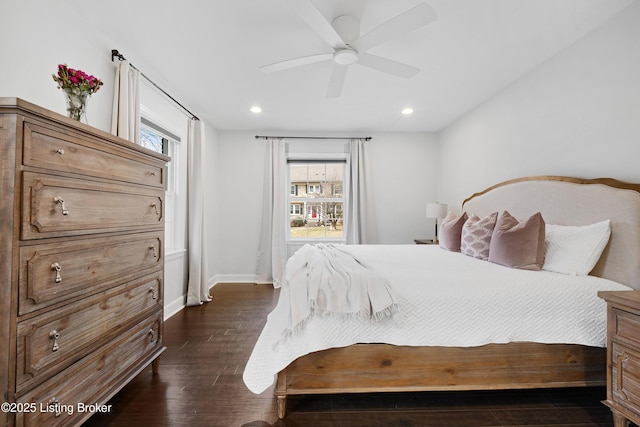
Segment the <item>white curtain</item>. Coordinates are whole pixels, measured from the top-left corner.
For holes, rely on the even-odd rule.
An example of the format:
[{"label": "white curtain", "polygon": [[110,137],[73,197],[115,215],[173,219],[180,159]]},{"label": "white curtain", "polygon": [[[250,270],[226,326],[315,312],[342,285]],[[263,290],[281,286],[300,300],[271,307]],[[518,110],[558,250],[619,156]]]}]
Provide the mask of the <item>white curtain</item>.
[{"label": "white curtain", "polygon": [[111,133],[120,137],[138,144],[140,143],[140,102],[139,89],[140,75],[139,71],[133,68],[127,60],[121,60],[116,69],[116,74],[114,84],[114,91],[112,117]]},{"label": "white curtain", "polygon": [[211,301],[209,293],[207,261],[207,237],[205,224],[204,205],[205,140],[204,135],[204,125],[199,119],[191,119],[189,124],[188,143],[188,165],[187,169],[188,201],[188,251],[189,273],[187,296],[187,305],[192,306]]},{"label": "white curtain", "polygon": [[287,257],[286,234],[286,221],[288,217],[286,202],[286,193],[288,189],[286,183],[286,161],[285,144],[282,139],[268,139],[265,145],[265,164],[262,221],[261,233],[258,254],[256,275],[258,283],[273,283],[274,287],[279,287]]},{"label": "white curtain", "polygon": [[373,202],[373,190],[368,167],[367,142],[363,139],[350,140],[350,157],[349,194],[346,229],[347,244],[374,244],[378,242],[376,218]]}]

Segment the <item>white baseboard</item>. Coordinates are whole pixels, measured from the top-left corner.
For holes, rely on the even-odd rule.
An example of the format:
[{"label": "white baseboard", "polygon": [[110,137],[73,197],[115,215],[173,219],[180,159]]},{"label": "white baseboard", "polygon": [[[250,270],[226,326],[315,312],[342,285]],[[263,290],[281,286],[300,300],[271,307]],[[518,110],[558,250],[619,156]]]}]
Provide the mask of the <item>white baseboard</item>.
[{"label": "white baseboard", "polygon": [[165,321],[186,307],[186,295],[181,296],[168,304],[164,306],[164,319]]},{"label": "white baseboard", "polygon": [[255,274],[218,274],[213,277],[209,282],[212,287],[219,283],[256,283],[257,278]]}]

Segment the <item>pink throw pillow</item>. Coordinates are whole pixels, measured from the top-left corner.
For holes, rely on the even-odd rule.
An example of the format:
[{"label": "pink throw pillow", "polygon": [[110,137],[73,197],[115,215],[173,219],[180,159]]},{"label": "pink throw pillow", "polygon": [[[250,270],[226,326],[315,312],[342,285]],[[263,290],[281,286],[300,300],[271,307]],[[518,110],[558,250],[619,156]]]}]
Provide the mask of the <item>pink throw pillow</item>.
[{"label": "pink throw pillow", "polygon": [[461,253],[479,259],[486,260],[489,258],[490,242],[496,224],[498,213],[496,212],[486,217],[481,219],[476,214],[471,214],[463,226],[461,237]]},{"label": "pink throw pillow", "polygon": [[445,218],[440,226],[439,241],[440,247],[453,252],[460,252],[461,246],[461,234],[463,225],[468,218],[467,214],[460,215],[450,212]]},{"label": "pink throw pillow", "polygon": [[544,263],[545,223],[540,212],[521,222],[505,211],[497,220],[490,244],[489,261],[509,267],[530,270],[541,270]]}]

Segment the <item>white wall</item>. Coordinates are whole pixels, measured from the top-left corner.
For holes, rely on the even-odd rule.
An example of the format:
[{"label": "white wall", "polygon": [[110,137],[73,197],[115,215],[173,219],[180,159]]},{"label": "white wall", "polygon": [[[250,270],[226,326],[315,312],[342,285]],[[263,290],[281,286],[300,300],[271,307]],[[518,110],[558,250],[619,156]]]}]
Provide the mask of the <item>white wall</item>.
[{"label": "white wall", "polygon": [[373,134],[373,139],[368,147],[372,164],[373,186],[375,193],[376,218],[378,225],[379,244],[401,244],[412,243],[415,238],[434,238],[434,220],[426,218],[426,204],[437,200],[438,145],[436,135],[426,133],[386,133],[384,134]]},{"label": "white wall", "polygon": [[534,70],[444,130],[440,136],[440,172],[439,193],[443,199],[458,208],[466,197],[489,186],[507,179],[530,175],[564,175],[589,178],[610,177],[635,182],[640,181],[640,76],[640,3],[636,2],[600,28]]},{"label": "white wall", "polygon": [[3,42],[0,72],[0,97],[18,97],[61,114],[66,114],[66,105],[62,91],[58,89],[51,75],[57,72],[57,65],[64,62],[70,67],[82,70],[99,78],[104,82],[104,86],[92,96],[88,104],[87,120],[89,124],[104,131],[110,131],[113,84],[115,69],[110,60],[111,47],[91,28],[91,21],[80,15],[73,9],[67,8],[56,2],[27,0],[23,1],[0,0],[0,38]]},{"label": "white wall", "polygon": [[[218,182],[216,200],[211,208],[218,221],[218,231],[214,240],[218,249],[216,282],[235,281],[253,281],[260,234],[260,222],[262,203],[264,160],[264,144],[255,138],[256,132],[219,131],[214,160],[214,180]],[[425,218],[426,202],[436,200],[436,191],[438,147],[435,136],[423,133],[372,134],[373,139],[367,146],[370,151],[371,166],[376,195],[375,204],[380,244],[412,243],[415,238],[433,237],[433,221]],[[322,150],[323,141],[306,142],[310,145],[319,144]]]},{"label": "white wall", "polygon": [[[110,128],[115,66],[111,59],[110,52],[114,45],[109,35],[96,33],[85,15],[80,15],[73,9],[56,2],[28,0],[20,1],[0,0],[0,39],[4,40],[0,72],[0,96],[17,97],[65,115],[65,102],[62,92],[58,89],[51,75],[57,72],[57,65],[63,63],[94,75],[102,79],[104,86],[92,96],[88,106],[88,124],[108,132]],[[187,117],[183,111],[165,98],[143,81],[141,89],[141,100],[144,111],[154,117],[157,122],[181,138],[179,161],[185,163],[187,158]],[[185,301],[187,270],[187,259],[184,251],[170,251],[166,258],[165,287],[165,315],[169,315],[181,308]],[[180,192],[179,209],[174,213],[180,232],[178,238],[184,249],[186,224],[186,176],[181,176],[179,180]],[[216,130],[206,124],[207,144],[215,149]],[[217,248],[211,248],[209,270],[215,273]],[[127,52],[127,46],[120,43],[117,47]],[[210,233],[215,233],[215,220],[211,228]],[[210,195],[209,191],[205,196],[206,201]]]},{"label": "white wall", "polygon": [[260,229],[260,218],[262,205],[263,167],[264,161],[262,144],[254,138],[256,133],[219,131],[217,148],[214,154],[216,158],[211,162],[213,169],[213,180],[219,185],[214,185],[217,193],[209,213],[215,217],[217,229],[211,242],[218,249],[215,282],[236,281],[254,281],[256,258]]}]

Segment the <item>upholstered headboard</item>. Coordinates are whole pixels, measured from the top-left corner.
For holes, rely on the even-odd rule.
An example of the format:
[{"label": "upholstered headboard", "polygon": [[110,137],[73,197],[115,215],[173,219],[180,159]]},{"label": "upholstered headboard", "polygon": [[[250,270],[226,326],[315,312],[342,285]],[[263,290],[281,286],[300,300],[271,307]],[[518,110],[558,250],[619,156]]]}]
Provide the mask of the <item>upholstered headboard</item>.
[{"label": "upholstered headboard", "polygon": [[541,212],[546,224],[573,225],[586,225],[609,219],[611,223],[611,238],[598,263],[590,274],[619,282],[640,290],[640,184],[632,184],[606,178],[600,179],[582,179],[553,176],[537,176],[517,179],[503,182],[471,196],[463,202],[463,210],[483,217],[497,211],[508,211],[517,218],[524,219],[537,212]]}]

